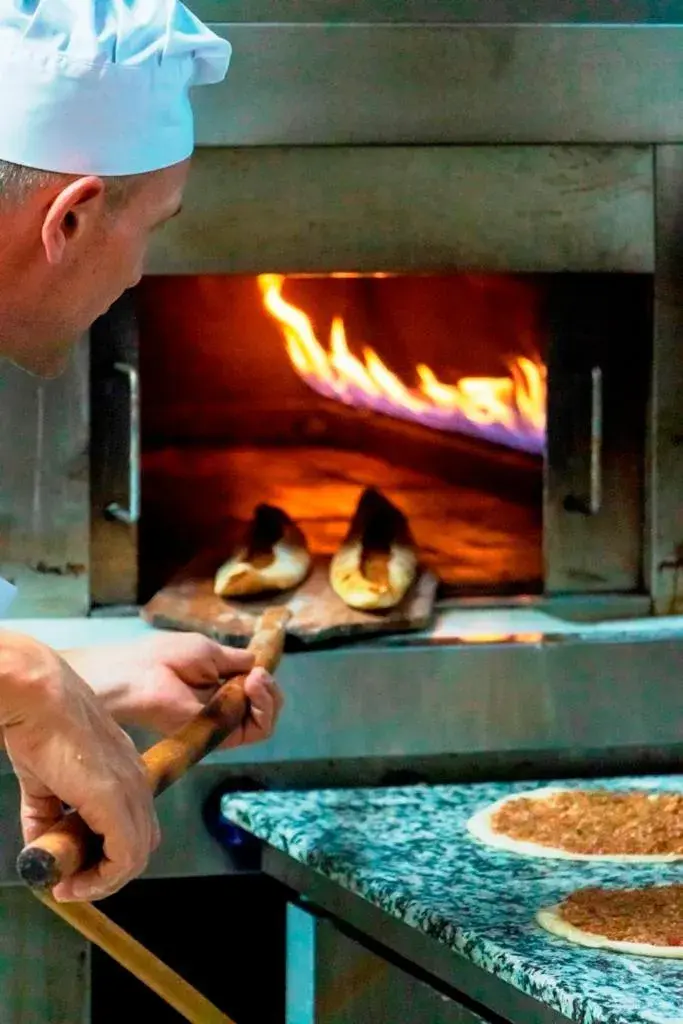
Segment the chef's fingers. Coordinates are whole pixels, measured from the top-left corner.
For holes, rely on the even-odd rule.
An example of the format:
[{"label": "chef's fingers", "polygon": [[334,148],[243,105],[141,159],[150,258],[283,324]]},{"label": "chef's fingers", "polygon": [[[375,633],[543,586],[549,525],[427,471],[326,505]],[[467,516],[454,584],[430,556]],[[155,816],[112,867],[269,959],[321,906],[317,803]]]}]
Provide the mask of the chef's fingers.
[{"label": "chef's fingers", "polygon": [[[274,725],[284,704],[284,694],[273,676],[264,669],[258,668],[252,671],[245,685],[245,692],[252,702],[252,707],[256,706],[257,709],[264,707],[270,711],[272,706],[273,725]],[[260,694],[263,694],[265,701],[261,699]]]},{"label": "chef's fingers", "polygon": [[[247,673],[253,667],[254,656],[247,650],[223,646],[205,637],[195,636],[184,653],[188,656],[182,666],[177,668],[179,677],[187,684],[200,690],[237,675]],[[169,660],[169,667],[174,667]]]},{"label": "chef's fingers", "polygon": [[63,815],[63,806],[61,801],[56,797],[37,779],[24,771],[19,777],[21,800],[20,818],[23,837],[25,844],[29,844],[62,819]]},{"label": "chef's fingers", "polygon": [[214,663],[221,679],[227,679],[236,674],[243,674],[249,672],[254,663],[254,655],[247,650],[215,644],[213,652]]},{"label": "chef's fingers", "polygon": [[54,888],[53,895],[58,901],[79,900],[89,901],[101,899],[117,891],[129,881],[140,874],[146,866],[151,852],[158,843],[159,833],[152,793],[145,779],[142,787],[137,778],[128,785],[99,787],[96,798],[80,807],[80,813],[92,831],[103,837],[103,857],[94,867],[61,882]]},{"label": "chef's fingers", "polygon": [[247,723],[245,731],[245,742],[253,742],[268,738],[274,730],[283,702],[283,697],[279,688],[270,674],[261,668],[252,670],[245,683],[245,694],[250,700],[250,718],[254,729],[250,730]]},{"label": "chef's fingers", "polygon": [[268,679],[266,684],[273,697],[275,705],[275,720],[277,720],[285,702],[284,694],[277,682],[271,675],[268,675]]},{"label": "chef's fingers", "polygon": [[186,684],[195,687],[204,687],[236,674],[248,672],[253,664],[253,656],[246,650],[224,646],[217,642],[201,634],[169,634],[155,636],[151,647],[157,665],[166,667],[172,671]]}]

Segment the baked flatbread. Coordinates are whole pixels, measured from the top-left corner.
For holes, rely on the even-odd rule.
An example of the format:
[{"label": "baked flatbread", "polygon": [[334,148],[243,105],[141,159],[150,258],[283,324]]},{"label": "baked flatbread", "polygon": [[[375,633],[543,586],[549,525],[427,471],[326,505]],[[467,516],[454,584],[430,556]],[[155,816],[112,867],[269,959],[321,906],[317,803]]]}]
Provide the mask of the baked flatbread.
[{"label": "baked flatbread", "polygon": [[669,885],[637,889],[615,890],[592,888],[578,891],[559,904],[539,911],[535,919],[540,926],[552,934],[578,945],[649,957],[683,958],[683,885]]},{"label": "baked flatbread", "polygon": [[220,568],[215,576],[214,591],[220,597],[236,597],[253,596],[263,593],[289,590],[303,581],[310,571],[311,559],[303,533],[283,511],[273,506],[262,504],[257,507],[241,542],[228,560]]},{"label": "baked flatbread", "polygon": [[399,604],[414,581],[417,573],[418,560],[416,548],[407,521],[402,513],[377,490],[370,488],[363,493],[346,536],[330,565],[330,583],[335,592],[351,608],[368,611],[389,609]]},{"label": "baked flatbread", "polygon": [[557,787],[548,787],[506,797],[479,811],[467,823],[468,832],[481,842],[500,850],[533,857],[574,860],[646,863],[665,863],[683,859],[683,793],[645,791],[580,790]]}]

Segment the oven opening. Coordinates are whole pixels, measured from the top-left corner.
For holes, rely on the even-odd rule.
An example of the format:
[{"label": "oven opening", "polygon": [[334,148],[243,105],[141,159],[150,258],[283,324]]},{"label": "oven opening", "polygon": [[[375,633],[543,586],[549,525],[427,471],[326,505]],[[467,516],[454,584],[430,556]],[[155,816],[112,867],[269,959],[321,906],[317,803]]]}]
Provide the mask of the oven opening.
[{"label": "oven opening", "polygon": [[[600,375],[641,350],[648,335],[649,281],[645,276],[469,273],[376,273],[148,276],[136,290],[142,385],[142,512],[140,542],[140,599],[146,601],[201,551],[225,544],[226,555],[259,503],[278,506],[302,529],[312,554],[331,555],[339,548],[364,488],[375,487],[405,514],[425,564],[439,576],[441,597],[539,595],[545,590],[544,487],[547,507],[549,417],[562,418],[562,396],[572,389],[578,371],[588,370],[587,396],[579,416],[586,419],[578,451],[586,457],[606,410],[591,408],[590,374],[593,361]],[[583,467],[566,457],[567,485],[561,515],[583,514],[591,496],[590,469],[579,485]],[[619,400],[629,401],[629,387],[643,388],[641,379],[624,386]],[[614,402],[613,387],[600,400]]]}]

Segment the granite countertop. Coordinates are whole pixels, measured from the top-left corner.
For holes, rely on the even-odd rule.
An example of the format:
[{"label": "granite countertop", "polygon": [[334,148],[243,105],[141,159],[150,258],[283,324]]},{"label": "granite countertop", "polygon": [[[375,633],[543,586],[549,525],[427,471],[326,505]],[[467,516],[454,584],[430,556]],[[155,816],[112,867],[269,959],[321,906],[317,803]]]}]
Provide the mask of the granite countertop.
[{"label": "granite countertop", "polygon": [[[559,901],[574,889],[592,884],[628,886],[682,881],[683,865],[619,865],[531,859],[489,849],[468,836],[465,826],[470,814],[507,794],[552,785],[547,783],[488,784],[234,794],[224,797],[223,815],[284,853],[456,952],[497,977],[580,1024],[683,1024],[683,961],[642,958],[578,947],[548,935],[533,922],[535,910]],[[557,785],[581,787],[639,788],[683,791],[683,776],[560,781]]]}]

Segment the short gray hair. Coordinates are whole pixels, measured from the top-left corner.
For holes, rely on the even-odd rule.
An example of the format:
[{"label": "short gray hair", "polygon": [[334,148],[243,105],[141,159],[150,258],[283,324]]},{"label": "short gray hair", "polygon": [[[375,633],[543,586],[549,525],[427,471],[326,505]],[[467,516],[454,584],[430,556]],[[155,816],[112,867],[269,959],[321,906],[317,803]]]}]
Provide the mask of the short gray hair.
[{"label": "short gray hair", "polygon": [[[0,160],[0,202],[7,201],[11,203],[21,202],[34,189],[48,188],[61,182],[65,185],[74,179],[74,175],[40,170]],[[126,176],[102,176],[106,186],[106,194],[109,205],[117,206],[126,202],[129,197],[135,183],[140,179],[142,175],[128,175]]]}]

